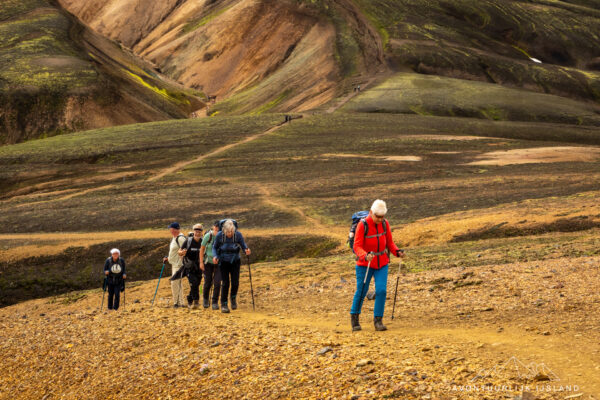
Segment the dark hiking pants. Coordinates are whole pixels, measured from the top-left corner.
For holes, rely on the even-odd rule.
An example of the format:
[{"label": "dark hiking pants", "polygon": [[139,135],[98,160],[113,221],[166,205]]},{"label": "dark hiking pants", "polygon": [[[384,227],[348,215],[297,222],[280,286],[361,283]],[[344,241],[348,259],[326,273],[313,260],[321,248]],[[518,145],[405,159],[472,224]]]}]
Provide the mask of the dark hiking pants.
[{"label": "dark hiking pants", "polygon": [[211,263],[207,263],[205,266],[204,277],[205,279],[204,283],[203,296],[205,300],[208,300],[209,298],[211,286],[214,285],[212,297],[212,304],[218,303],[218,301],[221,289],[221,270],[219,265],[215,265]]},{"label": "dark hiking pants", "polygon": [[202,277],[199,269],[192,271],[187,275],[190,286],[190,291],[187,296],[187,300],[190,305],[195,301],[199,301],[199,289]]},{"label": "dark hiking pants", "polygon": [[108,309],[111,310],[118,310],[120,301],[121,285],[121,283],[108,283]]},{"label": "dark hiking pants", "polygon": [[240,266],[240,259],[232,263],[222,261],[220,264],[221,276],[222,280],[221,295],[221,304],[227,304],[228,302],[230,285],[231,283],[231,297],[237,296],[239,286]]}]

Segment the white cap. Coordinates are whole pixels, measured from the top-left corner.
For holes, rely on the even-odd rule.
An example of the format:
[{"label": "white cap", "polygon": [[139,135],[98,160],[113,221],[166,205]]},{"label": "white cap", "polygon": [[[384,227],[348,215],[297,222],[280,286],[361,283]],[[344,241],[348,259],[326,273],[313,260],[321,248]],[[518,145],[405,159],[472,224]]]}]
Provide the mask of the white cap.
[{"label": "white cap", "polygon": [[117,253],[120,255],[120,250],[116,248],[114,248],[110,250],[110,252],[111,256],[112,254]]},{"label": "white cap", "polygon": [[386,215],[387,212],[387,208],[386,203],[382,200],[378,199],[376,200],[375,200],[371,208],[372,213],[376,215],[382,216]]}]

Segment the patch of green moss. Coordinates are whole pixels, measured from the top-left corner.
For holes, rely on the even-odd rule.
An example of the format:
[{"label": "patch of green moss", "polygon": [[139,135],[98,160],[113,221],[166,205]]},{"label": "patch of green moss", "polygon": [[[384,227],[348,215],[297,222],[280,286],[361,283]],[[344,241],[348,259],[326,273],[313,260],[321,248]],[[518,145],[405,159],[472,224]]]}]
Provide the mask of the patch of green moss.
[{"label": "patch of green moss", "polygon": [[281,103],[284,99],[288,97],[291,92],[291,89],[287,89],[274,99],[271,101],[258,108],[250,113],[250,115],[260,115],[271,110]]},{"label": "patch of green moss", "polygon": [[133,78],[136,82],[158,94],[168,100],[181,103],[187,104],[189,105],[190,103],[186,96],[182,93],[178,93],[170,91],[164,88],[160,88],[151,84],[147,82],[140,76],[129,71],[125,71],[129,76]]}]

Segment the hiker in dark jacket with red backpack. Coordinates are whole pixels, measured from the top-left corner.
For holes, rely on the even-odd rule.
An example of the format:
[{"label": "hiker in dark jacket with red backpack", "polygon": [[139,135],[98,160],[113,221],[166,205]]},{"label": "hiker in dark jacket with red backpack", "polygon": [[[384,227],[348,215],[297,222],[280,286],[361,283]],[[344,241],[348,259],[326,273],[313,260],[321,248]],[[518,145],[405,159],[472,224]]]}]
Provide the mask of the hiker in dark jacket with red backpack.
[{"label": "hiker in dark jacket with red backpack", "polygon": [[359,317],[365,296],[366,296],[371,278],[375,277],[375,292],[374,323],[376,331],[383,331],[387,329],[382,322],[386,298],[387,279],[388,275],[389,253],[393,254],[399,257],[404,257],[404,252],[397,247],[393,241],[392,234],[389,224],[385,217],[387,210],[386,202],[377,199],[373,204],[367,217],[361,220],[356,226],[353,248],[357,258],[356,269],[357,288],[353,300],[351,311],[351,323],[353,332],[360,330]]}]

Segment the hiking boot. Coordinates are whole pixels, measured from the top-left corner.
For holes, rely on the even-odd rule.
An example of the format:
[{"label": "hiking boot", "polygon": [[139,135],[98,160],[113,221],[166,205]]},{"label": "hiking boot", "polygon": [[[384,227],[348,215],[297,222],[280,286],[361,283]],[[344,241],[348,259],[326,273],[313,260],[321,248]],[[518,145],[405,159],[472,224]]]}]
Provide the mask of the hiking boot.
[{"label": "hiking boot", "polygon": [[219,307],[218,303],[213,303],[212,305],[212,309],[214,310],[218,310],[219,308]]},{"label": "hiking boot", "polygon": [[209,305],[209,300],[207,299],[203,299],[203,307],[206,308],[204,309],[209,308],[210,304]]},{"label": "hiking boot", "polygon": [[198,309],[200,308],[199,301],[200,300],[194,300],[192,308],[194,309]]},{"label": "hiking boot", "polygon": [[224,313],[230,313],[230,311],[228,307],[227,303],[223,303],[221,306],[221,312]]},{"label": "hiking boot", "polygon": [[387,328],[382,322],[382,317],[374,317],[374,322],[375,330],[378,331],[383,331],[387,330]]},{"label": "hiking boot", "polygon": [[173,308],[177,308],[180,306],[178,304],[174,304],[173,307]]},{"label": "hiking boot", "polygon": [[359,323],[359,314],[351,314],[351,321],[352,331],[359,331],[362,329]]},{"label": "hiking boot", "polygon": [[237,305],[236,298],[237,297],[233,296],[231,298],[231,308],[232,310],[236,310],[237,309]]}]

